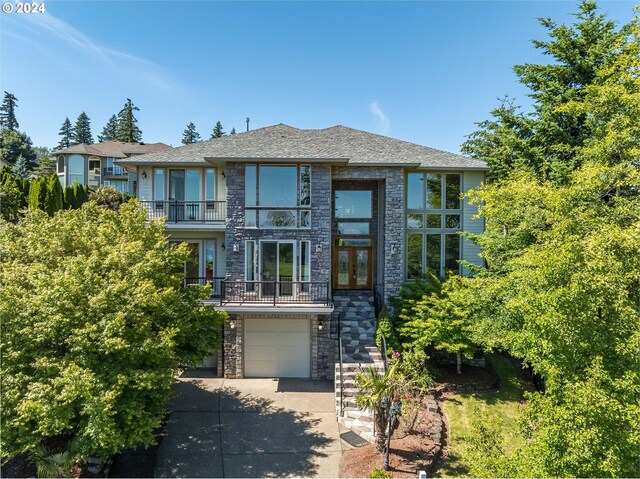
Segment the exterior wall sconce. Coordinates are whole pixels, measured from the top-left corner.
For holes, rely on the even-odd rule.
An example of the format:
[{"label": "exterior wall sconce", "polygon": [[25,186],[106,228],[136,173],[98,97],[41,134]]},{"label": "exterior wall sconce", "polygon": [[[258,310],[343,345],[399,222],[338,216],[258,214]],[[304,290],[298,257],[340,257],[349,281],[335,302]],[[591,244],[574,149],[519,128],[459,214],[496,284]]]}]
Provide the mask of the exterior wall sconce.
[{"label": "exterior wall sconce", "polygon": [[322,319],[319,319],[317,324],[318,330],[319,331],[323,331],[324,327],[324,324]]},{"label": "exterior wall sconce", "polygon": [[321,244],[317,244],[315,249],[316,253],[321,253],[323,249]]},{"label": "exterior wall sconce", "polygon": [[143,171],[142,174],[142,178],[145,179],[147,178],[147,174],[146,171]]},{"label": "exterior wall sconce", "polygon": [[235,253],[239,252],[239,244],[235,243],[234,245],[233,243],[233,252]]},{"label": "exterior wall sconce", "polygon": [[224,251],[226,249],[225,244],[226,243],[222,243],[221,246],[221,247]]},{"label": "exterior wall sconce", "polygon": [[391,247],[391,254],[396,254],[397,252],[397,246],[396,244],[392,244]]},{"label": "exterior wall sconce", "polygon": [[232,329],[232,330],[236,328],[236,325],[235,320],[231,320],[229,324],[230,329]]},{"label": "exterior wall sconce", "polygon": [[221,174],[222,178],[226,178],[226,175],[224,170],[222,170]]}]

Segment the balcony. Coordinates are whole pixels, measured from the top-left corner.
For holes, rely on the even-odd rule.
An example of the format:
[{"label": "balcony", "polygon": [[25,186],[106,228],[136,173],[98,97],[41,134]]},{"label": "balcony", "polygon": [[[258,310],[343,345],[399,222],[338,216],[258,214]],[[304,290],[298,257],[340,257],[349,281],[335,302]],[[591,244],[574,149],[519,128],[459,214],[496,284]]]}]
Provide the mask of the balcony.
[{"label": "balcony", "polygon": [[224,223],[226,216],[226,201],[139,201],[146,210],[149,219],[155,219],[166,218],[166,223],[200,223],[204,224],[219,223]]},{"label": "balcony", "polygon": [[240,309],[245,308],[249,310],[260,308],[289,308],[293,307],[304,308],[333,308],[328,282],[263,281],[246,282],[242,281],[227,281],[222,278],[187,278],[184,285],[201,285],[210,284],[212,288],[210,300],[224,309]]},{"label": "balcony", "polygon": [[125,168],[121,166],[108,166],[103,168],[103,175],[106,176],[127,176],[127,172]]}]

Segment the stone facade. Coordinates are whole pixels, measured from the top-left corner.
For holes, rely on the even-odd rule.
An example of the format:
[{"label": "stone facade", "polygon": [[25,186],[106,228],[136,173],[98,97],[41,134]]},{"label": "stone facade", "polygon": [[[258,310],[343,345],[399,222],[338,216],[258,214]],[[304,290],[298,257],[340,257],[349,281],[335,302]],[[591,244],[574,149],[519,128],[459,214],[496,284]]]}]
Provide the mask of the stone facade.
[{"label": "stone facade", "polygon": [[382,264],[376,266],[382,270],[382,282],[384,286],[384,298],[386,303],[392,297],[398,294],[403,284],[404,266],[404,190],[405,183],[403,168],[390,167],[346,166],[344,167],[333,167],[331,176],[333,180],[379,180],[384,185],[381,189],[380,202],[383,206],[383,217],[384,231],[379,242],[378,248],[381,249],[382,257],[376,254],[376,258],[380,258]]},{"label": "stone facade", "polygon": [[[289,314],[289,317],[297,319],[306,319],[310,320],[311,352],[311,379],[333,379],[333,374],[335,359],[335,341],[330,338],[330,318],[325,315],[297,314]],[[243,358],[244,320],[248,318],[259,319],[286,319],[287,315],[278,313],[248,313],[244,314],[230,314],[230,321],[225,325],[224,334],[224,378],[239,379],[244,378]],[[321,319],[324,326],[320,332],[318,325]],[[235,326],[231,328],[232,320]]]}]

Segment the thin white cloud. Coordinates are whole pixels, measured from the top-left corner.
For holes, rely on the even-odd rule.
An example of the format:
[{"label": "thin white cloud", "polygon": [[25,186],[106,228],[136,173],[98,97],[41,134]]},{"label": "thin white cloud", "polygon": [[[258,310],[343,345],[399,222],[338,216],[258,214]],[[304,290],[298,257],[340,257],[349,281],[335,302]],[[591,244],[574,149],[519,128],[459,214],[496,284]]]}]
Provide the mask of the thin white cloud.
[{"label": "thin white cloud", "polygon": [[377,120],[379,125],[379,129],[381,133],[386,134],[389,132],[390,126],[390,121],[388,117],[382,110],[378,102],[375,100],[369,103],[369,111],[375,116]]},{"label": "thin white cloud", "polygon": [[[88,61],[97,61],[102,68],[108,69],[110,73],[132,79],[159,90],[171,90],[175,89],[174,81],[162,71],[161,67],[153,62],[140,57],[99,44],[77,28],[47,12],[43,14],[21,15],[20,22],[11,21],[18,15],[5,15],[11,24],[28,31],[31,42],[35,42],[36,36],[43,45],[48,45],[52,37],[58,39],[76,51],[84,53]],[[18,38],[18,34],[5,29],[5,33]]]}]

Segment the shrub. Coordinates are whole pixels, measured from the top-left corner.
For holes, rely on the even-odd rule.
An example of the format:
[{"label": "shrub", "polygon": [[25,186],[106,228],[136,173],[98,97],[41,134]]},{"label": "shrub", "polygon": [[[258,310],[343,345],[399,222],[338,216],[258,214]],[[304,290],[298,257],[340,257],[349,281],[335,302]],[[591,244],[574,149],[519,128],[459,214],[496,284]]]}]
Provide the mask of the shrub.
[{"label": "shrub", "polygon": [[374,468],[371,473],[368,477],[371,479],[388,479],[392,478],[392,475],[384,470],[385,469],[378,468]]}]

